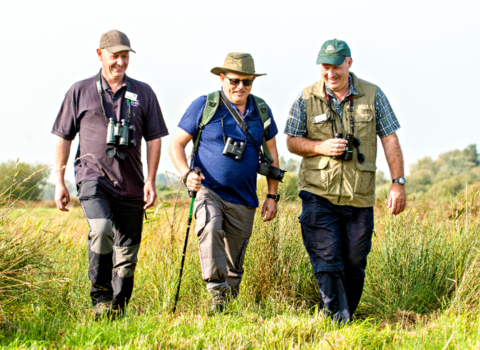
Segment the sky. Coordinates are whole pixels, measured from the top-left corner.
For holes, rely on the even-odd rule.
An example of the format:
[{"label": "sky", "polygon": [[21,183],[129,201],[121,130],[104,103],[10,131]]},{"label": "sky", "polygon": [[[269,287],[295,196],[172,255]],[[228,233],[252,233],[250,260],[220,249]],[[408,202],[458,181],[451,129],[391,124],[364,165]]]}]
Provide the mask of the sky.
[{"label": "sky", "polygon": [[[0,161],[15,160],[53,164],[56,138],[50,131],[66,92],[76,82],[95,75],[101,67],[95,52],[101,35],[108,30],[117,29],[126,33],[136,54],[132,53],[127,75],[150,84],[158,97],[170,134],[163,142],[159,173],[176,172],[168,156],[168,145],[182,115],[194,99],[220,88],[219,78],[209,72],[212,67],[222,65],[227,52],[248,52],[254,57],[257,72],[268,73],[255,81],[252,92],[266,100],[273,112],[279,131],[277,142],[279,153],[286,158],[296,157],[288,152],[283,131],[290,107],[301,90],[319,79],[319,67],[315,65],[317,53],[324,41],[335,38],[345,40],[351,48],[353,61],[352,71],[359,77],[380,86],[390,101],[401,125],[398,133],[407,167],[424,156],[437,157],[439,153],[462,148],[479,141],[480,122],[477,99],[480,94],[478,61],[480,56],[479,40],[480,22],[477,17],[480,12],[480,1],[340,1],[210,1],[100,1],[27,1],[9,1],[3,5],[0,26],[2,41],[0,95],[2,99]],[[379,143],[378,168],[388,174],[388,166]],[[66,178],[73,182],[73,164],[67,166]],[[77,144],[74,140],[70,161],[74,156]]]}]

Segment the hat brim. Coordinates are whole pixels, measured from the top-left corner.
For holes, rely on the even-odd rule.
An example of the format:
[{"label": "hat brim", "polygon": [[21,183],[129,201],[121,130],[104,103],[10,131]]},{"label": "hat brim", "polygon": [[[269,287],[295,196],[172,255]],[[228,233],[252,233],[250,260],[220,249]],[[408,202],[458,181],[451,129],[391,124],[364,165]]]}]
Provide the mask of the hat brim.
[{"label": "hat brim", "polygon": [[230,69],[229,69],[222,67],[213,67],[215,68],[211,69],[211,73],[216,75],[220,75],[220,73],[224,73],[229,72],[242,75],[248,75],[261,76],[268,75],[265,73],[254,73],[241,71]]},{"label": "hat brim", "polygon": [[317,59],[316,63],[317,65],[322,64],[328,64],[338,66],[342,65],[345,60],[346,56],[332,55],[320,55],[322,56],[318,56]]},{"label": "hat brim", "polygon": [[135,53],[136,53],[131,47],[123,45],[119,45],[115,46],[103,48],[108,52],[111,53],[117,53],[123,51],[131,51]]}]

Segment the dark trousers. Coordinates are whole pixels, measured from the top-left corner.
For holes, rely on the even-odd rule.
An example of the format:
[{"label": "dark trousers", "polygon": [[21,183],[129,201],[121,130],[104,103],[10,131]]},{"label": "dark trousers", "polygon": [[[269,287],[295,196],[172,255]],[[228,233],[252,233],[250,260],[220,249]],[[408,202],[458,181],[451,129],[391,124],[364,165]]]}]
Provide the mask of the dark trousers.
[{"label": "dark trousers", "polygon": [[110,191],[97,181],[84,181],[78,185],[79,193],[78,197],[90,227],[88,242],[90,268],[88,274],[92,284],[91,295],[93,305],[103,301],[114,300],[114,307],[123,308],[131,297],[134,283],[134,273],[137,261],[137,256],[140,246],[143,221],[143,209],[144,203],[143,198],[126,198]]},{"label": "dark trousers", "polygon": [[371,248],[371,242],[374,225],[373,214],[373,208],[358,208],[350,206],[337,206],[324,198],[302,190],[299,195],[302,200],[302,213],[299,219],[301,224],[303,241],[309,256],[320,290],[324,309],[338,322],[349,322],[359,303],[363,290],[367,257]]}]

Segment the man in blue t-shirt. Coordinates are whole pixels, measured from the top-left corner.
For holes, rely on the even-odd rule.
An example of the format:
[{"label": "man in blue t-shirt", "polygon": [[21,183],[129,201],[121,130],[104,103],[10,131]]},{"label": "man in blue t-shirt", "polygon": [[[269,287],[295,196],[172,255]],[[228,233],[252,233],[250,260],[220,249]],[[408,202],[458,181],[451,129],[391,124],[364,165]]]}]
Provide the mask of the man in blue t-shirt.
[{"label": "man in blue t-shirt", "polygon": [[[222,312],[227,298],[237,296],[243,273],[243,263],[246,249],[252,230],[256,208],[259,204],[256,192],[257,171],[262,144],[265,138],[267,151],[273,159],[272,166],[279,167],[275,137],[278,131],[269,107],[267,106],[269,118],[263,122],[254,98],[250,94],[255,78],[264,74],[255,73],[254,61],[250,54],[242,53],[228,53],[223,67],[215,67],[210,72],[220,76],[222,88],[218,106],[211,120],[200,130],[199,126],[208,96],[202,96],[193,101],[185,113],[180,122],[169,148],[169,153],[173,163],[182,176],[189,190],[197,192],[194,208],[203,279],[207,282],[207,289],[212,295],[212,303],[209,313]],[[266,222],[272,220],[276,216],[279,197],[277,193],[278,181],[267,178],[268,194],[262,208],[262,216]],[[223,153],[229,141],[246,144],[241,159],[235,159],[235,155]],[[197,149],[192,161],[192,166],[188,167],[185,146],[201,131]],[[198,166],[201,170],[200,176],[191,170]],[[233,114],[240,118],[238,123]]]}]

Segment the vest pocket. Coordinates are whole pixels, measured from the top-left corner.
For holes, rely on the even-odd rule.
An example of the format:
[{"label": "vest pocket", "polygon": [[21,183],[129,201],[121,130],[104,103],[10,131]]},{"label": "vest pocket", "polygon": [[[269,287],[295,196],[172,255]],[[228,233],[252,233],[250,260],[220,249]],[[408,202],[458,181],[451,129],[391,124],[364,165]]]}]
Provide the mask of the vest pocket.
[{"label": "vest pocket", "polygon": [[327,171],[327,167],[329,163],[329,157],[319,156],[313,156],[315,157],[304,158],[305,164],[307,170],[305,173],[305,180],[308,184],[313,185],[328,192],[329,182]]},{"label": "vest pocket", "polygon": [[361,164],[357,162],[356,165],[357,170],[356,171],[356,176],[354,193],[362,195],[369,195],[373,194],[375,186],[375,175],[376,167],[375,163],[367,163]]},{"label": "vest pocket", "polygon": [[373,124],[373,119],[374,119],[372,114],[357,114],[354,121],[355,123],[355,136],[358,137],[363,138],[370,134],[371,132],[371,127]]}]

